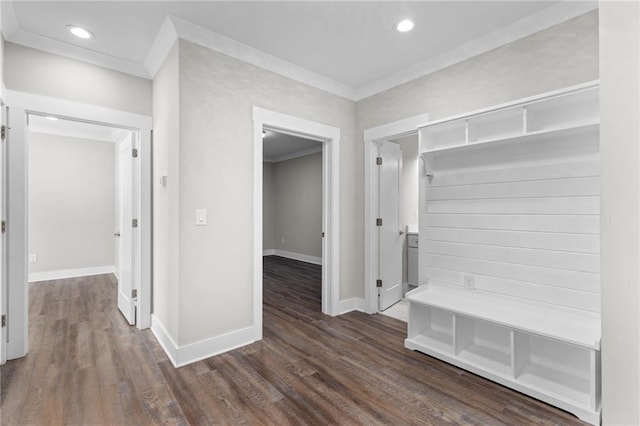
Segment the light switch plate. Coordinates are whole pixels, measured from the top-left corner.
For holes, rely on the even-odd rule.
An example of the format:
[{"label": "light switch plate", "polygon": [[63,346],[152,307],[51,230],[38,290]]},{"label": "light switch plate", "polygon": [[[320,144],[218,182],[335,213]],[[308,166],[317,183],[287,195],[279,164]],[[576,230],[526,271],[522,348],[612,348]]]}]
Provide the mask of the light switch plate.
[{"label": "light switch plate", "polygon": [[207,225],[207,210],[205,209],[196,209],[196,220],[195,222],[196,226],[202,226]]},{"label": "light switch plate", "polygon": [[30,254],[29,257],[29,263],[36,263],[37,261],[37,255],[35,254]]}]

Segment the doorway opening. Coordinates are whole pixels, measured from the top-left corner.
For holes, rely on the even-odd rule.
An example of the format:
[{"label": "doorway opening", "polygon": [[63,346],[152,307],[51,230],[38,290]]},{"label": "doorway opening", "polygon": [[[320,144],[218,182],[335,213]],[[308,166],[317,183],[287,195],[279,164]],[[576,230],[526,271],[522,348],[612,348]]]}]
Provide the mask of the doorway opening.
[{"label": "doorway opening", "polygon": [[428,121],[428,116],[424,114],[364,131],[365,194],[365,309],[367,313],[387,312],[394,311],[392,316],[406,320],[408,309],[401,302],[405,294],[420,283],[419,250],[419,208],[421,196],[419,192],[419,182],[422,178],[419,155],[420,147],[418,128]]},{"label": "doorway opening", "polygon": [[[262,337],[263,309],[263,257],[266,249],[268,254],[283,254],[302,261],[321,263],[322,296],[321,309],[324,314],[338,315],[339,285],[338,255],[339,249],[339,153],[340,129],[288,115],[253,107],[254,135],[254,243],[254,338],[259,341]],[[314,231],[314,225],[309,225],[303,232],[311,236],[320,233],[320,256],[318,256],[317,238],[302,238],[283,224],[282,233],[277,241],[272,241],[272,248],[265,246],[265,242],[269,245],[269,232],[264,223],[264,197],[265,151],[268,159],[274,157],[273,147],[265,148],[265,139],[279,139],[285,145],[299,144],[306,145],[301,151],[307,150],[310,157],[316,153],[316,157],[298,161],[318,161],[321,152],[322,185],[320,205],[321,209],[321,228]],[[311,254],[299,253],[292,250],[307,251],[304,247],[310,241],[313,248],[309,247]],[[287,210],[290,206],[278,206]],[[299,229],[306,228],[302,222]],[[285,187],[285,192],[294,190]],[[288,193],[283,197],[288,197],[294,194]],[[282,171],[286,174],[292,170]]]},{"label": "doorway opening", "polygon": [[[8,91],[8,165],[7,258],[7,280],[3,282],[3,294],[7,294],[8,329],[6,343],[6,360],[25,356],[29,349],[29,282],[115,272],[119,277],[118,306],[129,324],[136,324],[138,328],[149,328],[151,312],[151,155],[151,117],[18,92]],[[109,157],[108,161],[98,161],[100,156]],[[107,135],[112,140],[105,146]],[[104,196],[110,187],[111,196]],[[74,173],[84,171],[82,177]]]},{"label": "doorway opening", "polygon": [[135,272],[139,267],[133,256],[139,243],[131,223],[136,214],[133,150],[138,136],[135,131],[50,116],[29,115],[28,154],[28,223],[29,283],[107,274],[114,274],[118,282],[117,305],[129,324],[135,324],[135,301],[131,294]]},{"label": "doorway opening", "polygon": [[323,206],[323,143],[318,141],[282,133],[276,130],[263,129],[263,271],[269,273],[269,278],[264,279],[265,304],[268,300],[277,303],[278,297],[267,297],[267,291],[292,293],[291,297],[311,311],[321,312],[322,286],[322,259],[323,222],[322,218]]}]

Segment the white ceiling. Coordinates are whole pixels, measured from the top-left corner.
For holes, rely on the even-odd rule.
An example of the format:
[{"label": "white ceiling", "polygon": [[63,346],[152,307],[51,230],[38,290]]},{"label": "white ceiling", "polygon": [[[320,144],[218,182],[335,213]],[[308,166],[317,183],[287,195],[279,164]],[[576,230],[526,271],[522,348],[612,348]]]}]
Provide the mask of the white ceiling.
[{"label": "white ceiling", "polygon": [[[405,79],[438,66],[445,66],[454,59],[460,60],[571,17],[596,7],[598,2],[554,1],[472,1],[372,2],[368,1],[346,2],[242,2],[144,1],[140,2],[90,1],[2,1],[2,30],[7,40],[147,77],[153,74],[145,66],[145,61],[167,16],[177,17],[300,68],[354,90],[380,87],[378,83],[397,74],[405,73]],[[93,40],[80,40],[70,35],[65,27],[70,24],[83,26],[96,34]],[[412,17],[417,24],[411,33],[397,33],[393,25],[403,17]],[[460,55],[449,55],[458,49]]]},{"label": "white ceiling", "polygon": [[322,144],[321,142],[276,132],[270,130],[266,130],[263,140],[263,155],[264,161],[271,162],[277,162],[308,155],[322,151]]}]

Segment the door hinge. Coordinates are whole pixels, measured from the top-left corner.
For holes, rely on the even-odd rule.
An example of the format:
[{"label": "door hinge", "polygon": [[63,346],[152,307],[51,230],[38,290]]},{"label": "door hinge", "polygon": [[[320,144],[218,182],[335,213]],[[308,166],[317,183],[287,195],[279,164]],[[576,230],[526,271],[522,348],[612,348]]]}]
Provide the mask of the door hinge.
[{"label": "door hinge", "polygon": [[376,226],[382,226],[382,218],[377,218],[376,221]]},{"label": "door hinge", "polygon": [[138,219],[132,219],[132,226],[133,228],[137,228],[138,226]]},{"label": "door hinge", "polygon": [[321,238],[325,238],[325,232],[322,232],[321,236],[323,237]]},{"label": "door hinge", "polygon": [[1,233],[6,233],[6,222],[7,221],[3,220],[1,222]]},{"label": "door hinge", "polygon": [[4,313],[1,317],[0,323],[1,323],[0,327],[6,327],[7,323],[7,315],[5,314]]},{"label": "door hinge", "polygon": [[7,127],[4,125],[2,125],[0,129],[0,137],[3,141],[6,137],[6,133]]},{"label": "door hinge", "polygon": [[138,156],[138,149],[134,148],[132,150],[132,156],[133,158],[137,158]]},{"label": "door hinge", "polygon": [[377,279],[376,282],[376,287],[380,288],[381,286],[382,288],[383,281],[381,279]]},{"label": "door hinge", "polygon": [[376,165],[382,165],[383,163],[383,158],[381,157],[377,157],[376,160]]},{"label": "door hinge", "polygon": [[137,299],[137,289],[132,289],[131,294],[131,298],[136,299]]}]

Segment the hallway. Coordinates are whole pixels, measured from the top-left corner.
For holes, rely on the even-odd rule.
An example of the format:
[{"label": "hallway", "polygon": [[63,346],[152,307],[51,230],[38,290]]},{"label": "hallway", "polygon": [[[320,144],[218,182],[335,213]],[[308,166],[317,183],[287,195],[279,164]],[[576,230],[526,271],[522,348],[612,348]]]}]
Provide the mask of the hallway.
[{"label": "hallway", "polygon": [[320,267],[277,257],[264,257],[264,339],[254,344],[177,369],[173,367],[149,330],[141,331],[127,325],[115,306],[116,282],[111,275],[43,282],[30,285],[31,352],[26,358],[8,362],[2,369],[2,425],[49,424],[91,425],[100,424],[135,425],[150,424],[443,424],[581,424],[576,418],[552,407],[426,356],[404,349],[405,323],[388,317],[354,312],[333,319],[320,313]]}]

